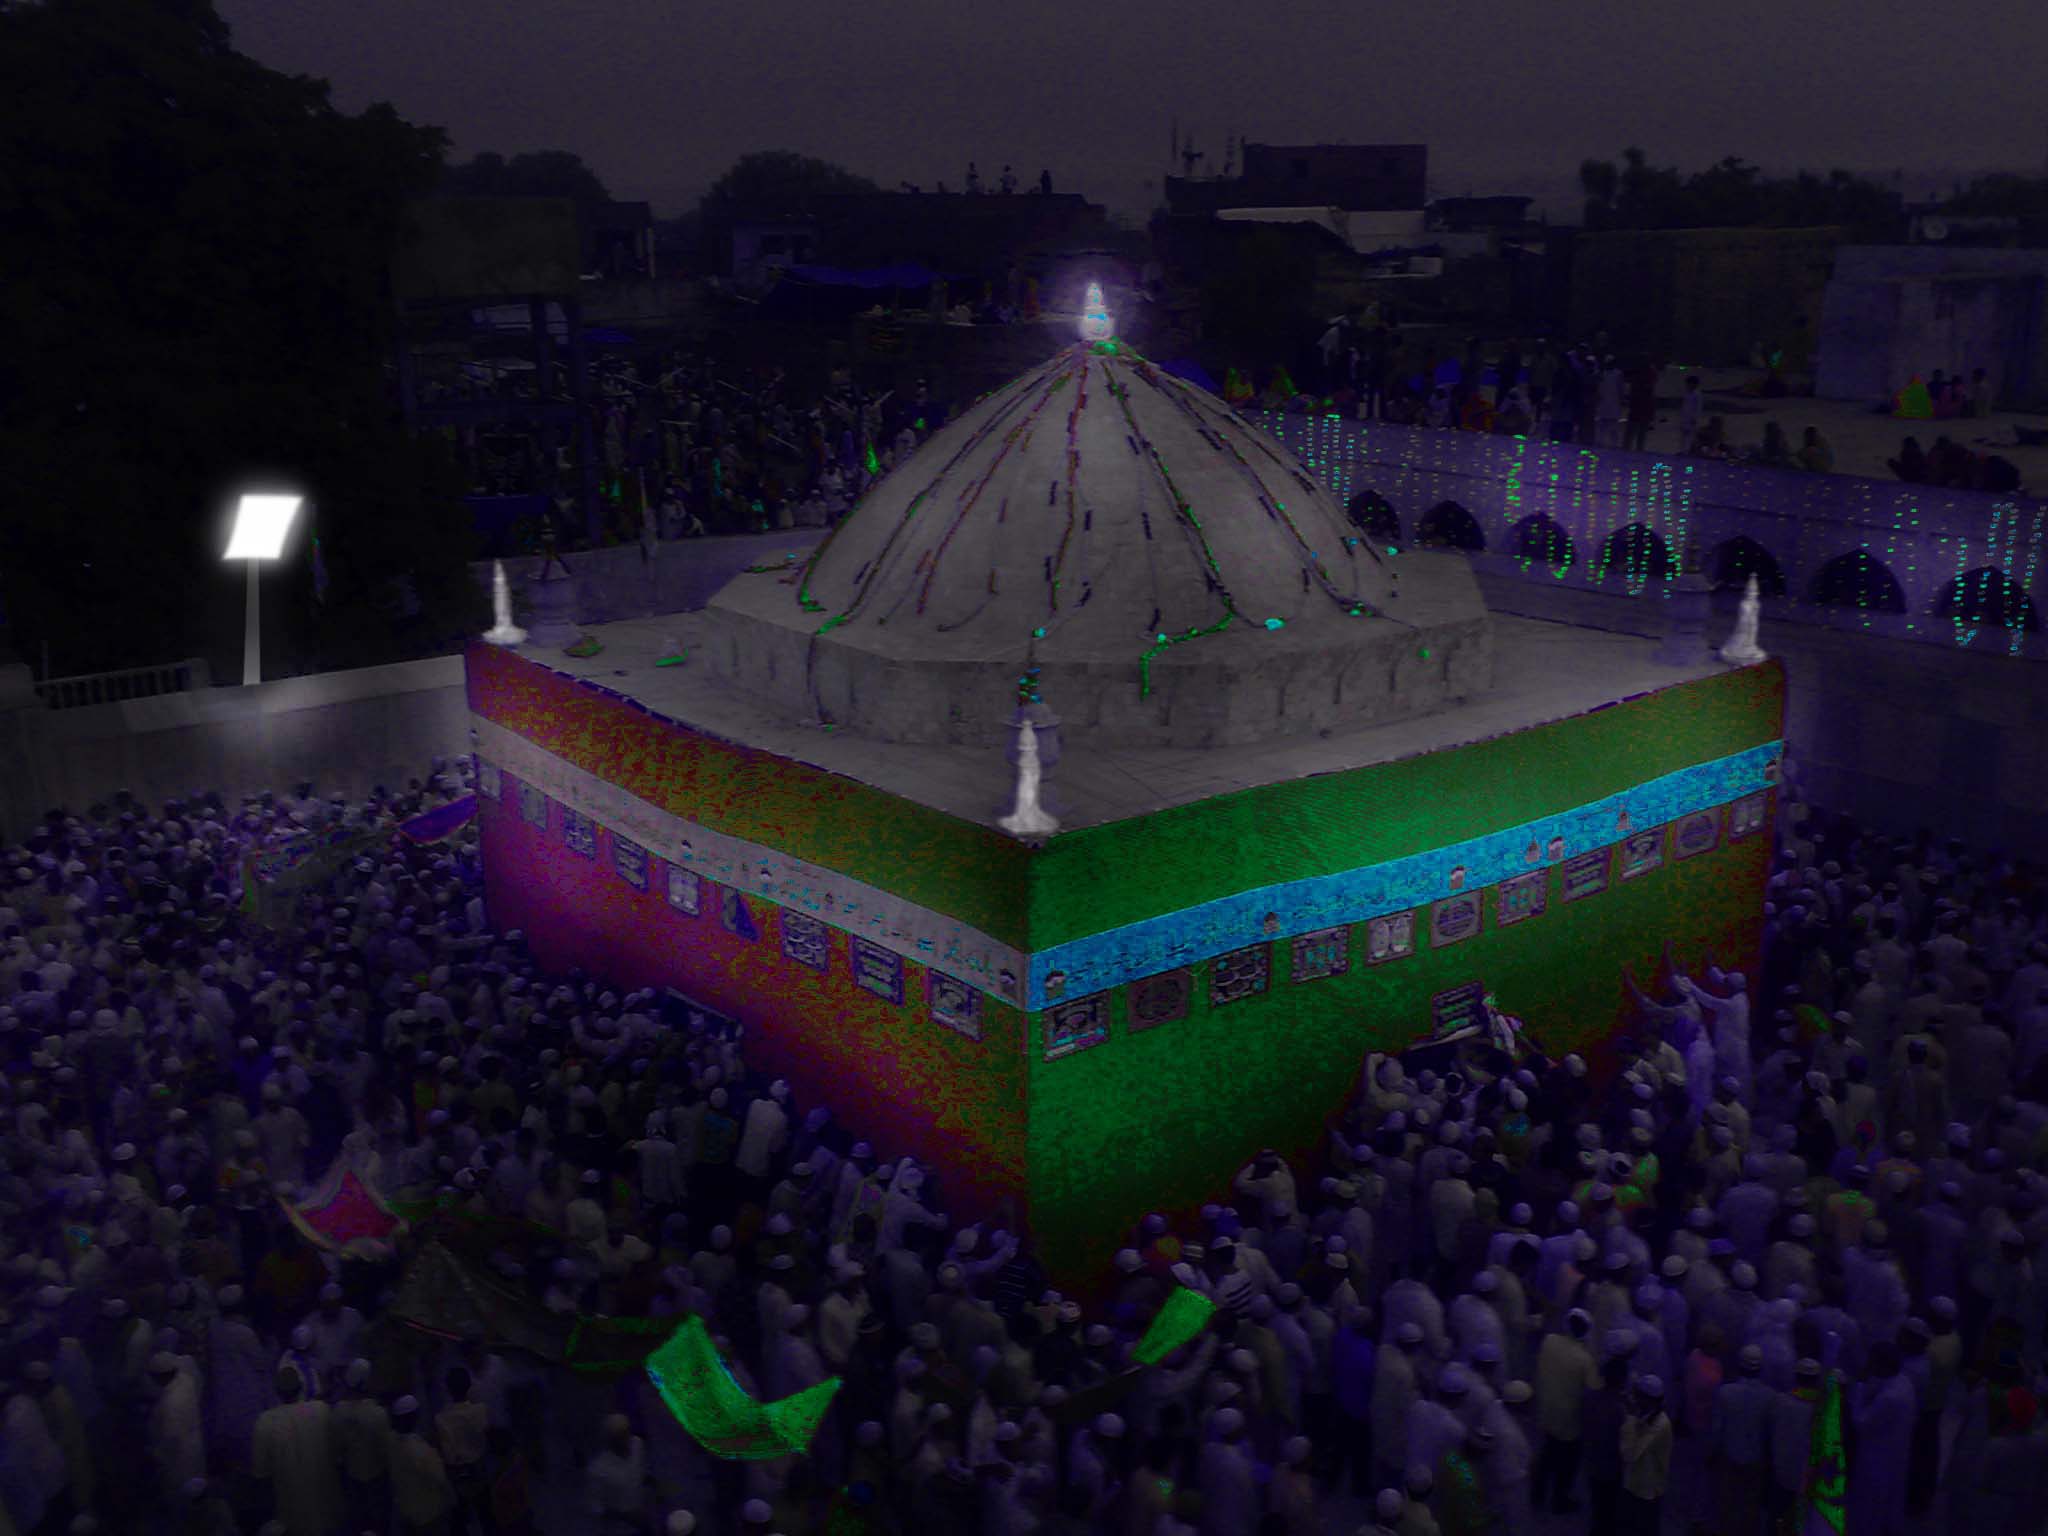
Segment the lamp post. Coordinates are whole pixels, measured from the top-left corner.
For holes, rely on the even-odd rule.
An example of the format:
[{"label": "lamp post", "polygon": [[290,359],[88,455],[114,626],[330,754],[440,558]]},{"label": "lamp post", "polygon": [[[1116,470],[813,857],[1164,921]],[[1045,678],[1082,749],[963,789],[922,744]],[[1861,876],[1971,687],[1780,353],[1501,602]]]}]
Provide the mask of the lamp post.
[{"label": "lamp post", "polygon": [[243,686],[253,686],[261,681],[259,563],[278,558],[304,498],[294,494],[250,493],[240,497],[225,559],[247,561],[247,587]]}]

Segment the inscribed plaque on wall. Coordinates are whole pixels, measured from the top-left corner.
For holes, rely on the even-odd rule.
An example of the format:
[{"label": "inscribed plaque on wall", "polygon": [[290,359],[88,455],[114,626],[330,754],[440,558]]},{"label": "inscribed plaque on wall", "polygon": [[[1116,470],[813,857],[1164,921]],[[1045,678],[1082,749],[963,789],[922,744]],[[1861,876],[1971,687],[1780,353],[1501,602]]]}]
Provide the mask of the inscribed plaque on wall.
[{"label": "inscribed plaque on wall", "polygon": [[614,866],[621,879],[637,890],[646,890],[648,881],[648,851],[638,843],[614,833],[612,837],[612,845]]},{"label": "inscribed plaque on wall", "polygon": [[1767,808],[1767,792],[1759,792],[1741,798],[1728,804],[1728,840],[1733,841],[1755,834],[1764,826]]},{"label": "inscribed plaque on wall", "polygon": [[534,784],[522,782],[519,787],[519,800],[522,819],[532,826],[545,829],[548,823],[547,799],[543,791]]},{"label": "inscribed plaque on wall", "polygon": [[732,886],[719,886],[719,907],[721,924],[727,932],[748,942],[758,940],[759,932],[742,892]]},{"label": "inscribed plaque on wall", "polygon": [[668,904],[677,911],[693,916],[699,915],[701,895],[700,877],[693,871],[672,864],[667,866],[666,889]]},{"label": "inscribed plaque on wall", "polygon": [[1431,1037],[1436,1038],[1451,1034],[1483,1019],[1485,990],[1483,983],[1475,980],[1436,994],[1431,1002]]},{"label": "inscribed plaque on wall", "polygon": [[806,914],[783,908],[778,913],[783,953],[788,959],[816,971],[825,971],[829,964],[830,946],[829,929],[820,921]]},{"label": "inscribed plaque on wall", "polygon": [[982,1032],[979,991],[954,977],[933,969],[927,969],[927,1001],[934,1021],[953,1029],[973,1040],[981,1040]]},{"label": "inscribed plaque on wall", "polygon": [[1481,930],[1483,923],[1482,892],[1466,892],[1437,901],[1431,910],[1431,942],[1433,948],[1447,946],[1471,937]]},{"label": "inscribed plaque on wall", "polygon": [[1561,867],[1561,899],[1567,903],[1604,892],[1608,886],[1613,851],[1610,846],[1568,859]]},{"label": "inscribed plaque on wall", "polygon": [[1719,813],[1716,809],[1694,813],[1680,818],[1675,824],[1673,838],[1674,857],[1681,860],[1709,851],[1718,845]]},{"label": "inscribed plaque on wall", "polygon": [[1496,906],[1496,926],[1506,927],[1543,914],[1546,909],[1549,874],[1546,869],[1528,872],[1502,881],[1497,889]]},{"label": "inscribed plaque on wall", "polygon": [[572,851],[582,856],[594,858],[596,851],[596,825],[588,815],[565,808],[563,820],[564,842]]},{"label": "inscribed plaque on wall", "polygon": [[1296,936],[1291,940],[1292,960],[1291,979],[1296,984],[1342,974],[1348,970],[1348,954],[1349,926],[1343,925]]},{"label": "inscribed plaque on wall", "polygon": [[1414,914],[1411,910],[1374,917],[1367,923],[1368,963],[1377,964],[1411,955],[1414,951]]},{"label": "inscribed plaque on wall", "polygon": [[1625,881],[1659,868],[1663,862],[1665,827],[1660,826],[1629,835],[1620,845],[1620,863],[1619,878]]},{"label": "inscribed plaque on wall", "polygon": [[902,1005],[904,992],[904,960],[894,952],[857,936],[851,936],[849,943],[849,962],[853,978],[857,985],[894,1004]]},{"label": "inscribed plaque on wall", "polygon": [[1264,992],[1268,989],[1270,977],[1270,946],[1262,943],[1217,956],[1212,963],[1211,989],[1211,1006],[1216,1007]]},{"label": "inscribed plaque on wall", "polygon": [[1193,985],[1192,971],[1182,968],[1145,977],[1130,985],[1130,1030],[1137,1032],[1185,1018],[1189,1010]]},{"label": "inscribed plaque on wall", "polygon": [[1062,1004],[1049,1010],[1045,1016],[1045,1060],[1053,1061],[1100,1043],[1108,1038],[1107,994],[1096,994],[1089,997]]},{"label": "inscribed plaque on wall", "polygon": [[478,758],[477,763],[477,781],[479,792],[489,798],[499,800],[502,796],[502,772],[497,765]]}]

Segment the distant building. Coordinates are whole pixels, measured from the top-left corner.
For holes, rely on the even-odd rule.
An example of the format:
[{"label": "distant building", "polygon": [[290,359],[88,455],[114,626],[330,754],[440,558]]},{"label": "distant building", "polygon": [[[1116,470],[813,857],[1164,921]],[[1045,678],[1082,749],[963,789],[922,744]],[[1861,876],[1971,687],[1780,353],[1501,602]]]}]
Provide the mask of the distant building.
[{"label": "distant building", "polygon": [[767,202],[731,202],[706,208],[712,250],[729,278],[741,289],[764,287],[778,268],[812,264],[857,270],[915,263],[962,278],[997,281],[1013,266],[1046,252],[1103,243],[1109,228],[1106,210],[1076,194],[993,194],[880,192],[824,195]]},{"label": "distant building", "polygon": [[1171,213],[1270,223],[1302,222],[1322,225],[1360,254],[1421,243],[1426,224],[1427,147],[1422,145],[1325,145],[1285,146],[1248,143],[1242,147],[1243,171],[1233,178],[1166,177],[1167,204]]}]

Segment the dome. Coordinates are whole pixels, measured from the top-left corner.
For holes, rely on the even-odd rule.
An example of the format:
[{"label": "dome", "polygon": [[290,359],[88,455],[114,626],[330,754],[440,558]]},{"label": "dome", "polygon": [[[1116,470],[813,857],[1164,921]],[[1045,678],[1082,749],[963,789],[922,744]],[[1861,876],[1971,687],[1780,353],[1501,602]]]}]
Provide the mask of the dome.
[{"label": "dome", "polygon": [[890,741],[995,743],[1021,696],[1036,691],[1060,718],[1067,738],[1137,745],[1227,745],[1418,713],[1483,689],[1491,678],[1490,632],[1476,585],[1460,557],[1400,554],[1373,545],[1290,451],[1202,390],[1157,369],[1114,340],[1077,343],[982,399],[935,433],[860,502],[803,564],[738,576],[710,603],[708,664],[728,681],[810,718]]}]

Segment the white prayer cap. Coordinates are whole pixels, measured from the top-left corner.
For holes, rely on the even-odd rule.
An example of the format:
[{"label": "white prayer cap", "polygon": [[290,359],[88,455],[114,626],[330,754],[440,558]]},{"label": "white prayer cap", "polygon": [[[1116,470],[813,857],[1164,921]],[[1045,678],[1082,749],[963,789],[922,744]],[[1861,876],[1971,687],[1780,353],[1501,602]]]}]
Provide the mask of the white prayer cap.
[{"label": "white prayer cap", "polygon": [[394,1416],[402,1416],[417,1413],[420,1405],[416,1397],[407,1395],[398,1399],[392,1406],[392,1412]]},{"label": "white prayer cap", "polygon": [[1120,1439],[1126,1434],[1125,1422],[1118,1414],[1106,1412],[1098,1416],[1093,1427],[1093,1432],[1098,1438],[1109,1439]]},{"label": "white prayer cap", "polygon": [[360,1387],[368,1382],[371,1372],[371,1364],[367,1359],[357,1358],[349,1363],[344,1374],[345,1383],[351,1387]]},{"label": "white prayer cap", "polygon": [[1403,1513],[1406,1503],[1406,1498],[1400,1490],[1389,1488],[1380,1490],[1375,1499],[1375,1514],[1378,1519],[1384,1522],[1397,1520]]},{"label": "white prayer cap", "polygon": [[1018,1425],[1014,1422],[1006,1420],[998,1424],[994,1432],[994,1440],[1000,1444],[1013,1443],[1021,1437],[1021,1431]]},{"label": "white prayer cap", "polygon": [[671,1513],[667,1518],[665,1526],[666,1536],[693,1536],[697,1528],[696,1518],[690,1510],[680,1509]]},{"label": "white prayer cap", "polygon": [[1117,1268],[1127,1274],[1139,1272],[1143,1267],[1143,1259],[1137,1250],[1127,1248],[1119,1251],[1115,1257],[1115,1263]]},{"label": "white prayer cap", "polygon": [[177,1356],[161,1350],[153,1354],[149,1362],[149,1370],[154,1375],[166,1375],[175,1373],[178,1368]]},{"label": "white prayer cap", "polygon": [[1642,1395],[1649,1398],[1658,1398],[1664,1395],[1664,1383],[1660,1377],[1654,1374],[1647,1374],[1637,1379],[1636,1385]]},{"label": "white prayer cap", "polygon": [[1245,1415],[1235,1407],[1226,1407],[1217,1412],[1211,1420],[1212,1426],[1219,1435],[1229,1436],[1241,1433],[1245,1426]]},{"label": "white prayer cap", "polygon": [[1396,1328],[1394,1337],[1397,1344],[1408,1346],[1419,1345],[1426,1335],[1420,1324],[1412,1320],[1401,1322]]},{"label": "white prayer cap", "polygon": [[342,1287],[337,1284],[330,1282],[322,1287],[318,1299],[323,1302],[338,1301],[343,1299],[344,1293]]},{"label": "white prayer cap", "polygon": [[1308,1462],[1313,1453],[1313,1443],[1307,1436],[1295,1436],[1287,1442],[1283,1450],[1283,1457],[1288,1464],[1299,1466]]},{"label": "white prayer cap", "polygon": [[747,1501],[742,1507],[741,1516],[743,1522],[750,1525],[766,1526],[772,1517],[772,1510],[767,1501],[756,1498]]}]

